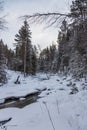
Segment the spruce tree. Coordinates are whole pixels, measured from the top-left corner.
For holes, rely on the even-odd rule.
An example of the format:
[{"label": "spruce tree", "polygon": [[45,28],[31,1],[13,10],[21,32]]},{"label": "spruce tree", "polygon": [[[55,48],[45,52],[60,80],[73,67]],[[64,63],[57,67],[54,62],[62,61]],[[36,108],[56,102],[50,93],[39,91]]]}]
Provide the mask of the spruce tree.
[{"label": "spruce tree", "polygon": [[79,21],[77,22],[81,21],[80,22],[85,20],[87,17],[87,0],[74,0],[76,1],[72,1],[71,10],[71,14],[72,16],[75,20],[75,22]]},{"label": "spruce tree", "polygon": [[6,59],[4,55],[4,47],[3,42],[4,41],[0,40],[0,85],[1,85],[7,82],[6,73],[5,71],[6,67]]},{"label": "spruce tree", "polygon": [[[24,76],[26,76],[26,74],[32,74],[33,73],[32,70],[32,59],[34,59],[34,55],[33,48],[31,41],[31,33],[29,25],[27,21],[25,20],[22,27],[20,29],[18,33],[18,34],[15,35],[16,39],[15,37],[16,44],[15,42],[16,48],[16,53],[17,65],[17,67],[18,65],[17,70],[19,70],[24,72]],[[19,69],[20,67],[21,69],[22,70]]]},{"label": "spruce tree", "polygon": [[32,75],[35,75],[37,70],[37,53],[36,46],[34,46],[32,50],[32,58],[31,56],[32,60]]}]

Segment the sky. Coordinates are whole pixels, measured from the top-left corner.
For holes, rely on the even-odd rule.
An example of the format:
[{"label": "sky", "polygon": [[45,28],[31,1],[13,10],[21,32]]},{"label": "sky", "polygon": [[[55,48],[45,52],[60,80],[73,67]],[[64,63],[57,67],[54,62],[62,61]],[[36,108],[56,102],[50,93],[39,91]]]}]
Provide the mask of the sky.
[{"label": "sky", "polygon": [[[10,46],[8,47],[13,49],[14,47],[13,45],[15,36],[18,32],[18,31],[23,24],[23,20],[18,18],[21,16],[30,14],[29,15],[39,12],[40,13],[52,12],[56,12],[65,13],[69,11],[69,7],[71,3],[72,0],[4,0],[4,4],[3,6],[4,8],[1,14],[2,15],[7,15],[6,18],[7,24],[5,25],[9,28],[2,31],[0,31],[0,39],[1,37],[6,45]],[[56,43],[58,34],[58,28],[51,27],[49,28],[44,28],[46,27],[45,23],[41,24],[37,23],[39,24],[30,24],[30,28],[32,33],[32,44],[38,45],[38,44],[42,47],[40,48],[44,48],[48,46],[54,42]]]}]

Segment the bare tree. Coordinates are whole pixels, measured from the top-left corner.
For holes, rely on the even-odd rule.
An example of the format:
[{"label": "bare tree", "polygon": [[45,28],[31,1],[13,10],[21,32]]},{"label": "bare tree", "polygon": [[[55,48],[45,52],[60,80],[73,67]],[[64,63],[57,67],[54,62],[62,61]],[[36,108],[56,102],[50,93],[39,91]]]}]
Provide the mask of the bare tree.
[{"label": "bare tree", "polygon": [[[6,28],[5,24],[7,23],[5,19],[6,15],[2,16],[0,15],[0,30],[2,30]],[[0,0],[0,13],[3,11],[3,7],[4,1],[2,1]]]}]

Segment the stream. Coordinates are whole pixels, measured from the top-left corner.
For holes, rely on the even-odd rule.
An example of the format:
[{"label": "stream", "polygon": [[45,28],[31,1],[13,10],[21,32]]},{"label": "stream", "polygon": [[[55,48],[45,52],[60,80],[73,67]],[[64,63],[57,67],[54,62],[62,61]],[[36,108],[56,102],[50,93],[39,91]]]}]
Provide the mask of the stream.
[{"label": "stream", "polygon": [[35,93],[28,94],[24,96],[16,97],[11,97],[5,98],[5,99],[4,103],[1,103],[0,105],[0,109],[11,107],[22,108],[23,108],[28,105],[33,103],[37,102],[37,99],[40,98],[39,95],[41,92],[33,92]]}]

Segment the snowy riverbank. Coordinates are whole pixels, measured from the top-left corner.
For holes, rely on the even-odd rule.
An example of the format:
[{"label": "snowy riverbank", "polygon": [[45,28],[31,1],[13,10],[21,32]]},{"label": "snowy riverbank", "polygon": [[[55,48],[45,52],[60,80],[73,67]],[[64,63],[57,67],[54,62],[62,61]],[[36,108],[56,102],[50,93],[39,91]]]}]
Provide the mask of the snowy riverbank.
[{"label": "snowy riverbank", "polygon": [[[29,77],[24,78],[22,74],[13,72],[14,71],[8,71],[8,76],[9,78],[8,83],[1,87],[0,88],[0,100],[2,101],[4,98],[14,96],[22,96],[30,93],[35,92],[38,90],[40,90],[44,89],[46,91],[42,91],[42,92],[39,96],[41,97],[37,102],[27,106],[21,109],[17,108],[13,108],[13,107],[0,110],[0,120],[6,119],[10,117],[12,117],[12,120],[6,124],[7,130],[53,130],[53,127],[54,126],[55,130],[87,130],[87,92],[86,87],[87,89],[87,83],[84,82],[84,80],[82,81],[75,82],[71,77],[67,77],[67,78],[56,75],[50,76],[50,79],[48,80],[41,80],[47,78],[45,74],[37,74],[36,76],[32,77],[29,76]],[[14,82],[19,74],[20,76],[21,84],[16,85]],[[75,87],[79,90],[74,94],[70,94],[72,91],[73,87]],[[51,122],[49,118],[48,111],[49,111],[52,121]],[[53,126],[52,126],[52,122],[54,123],[53,124]]]}]

